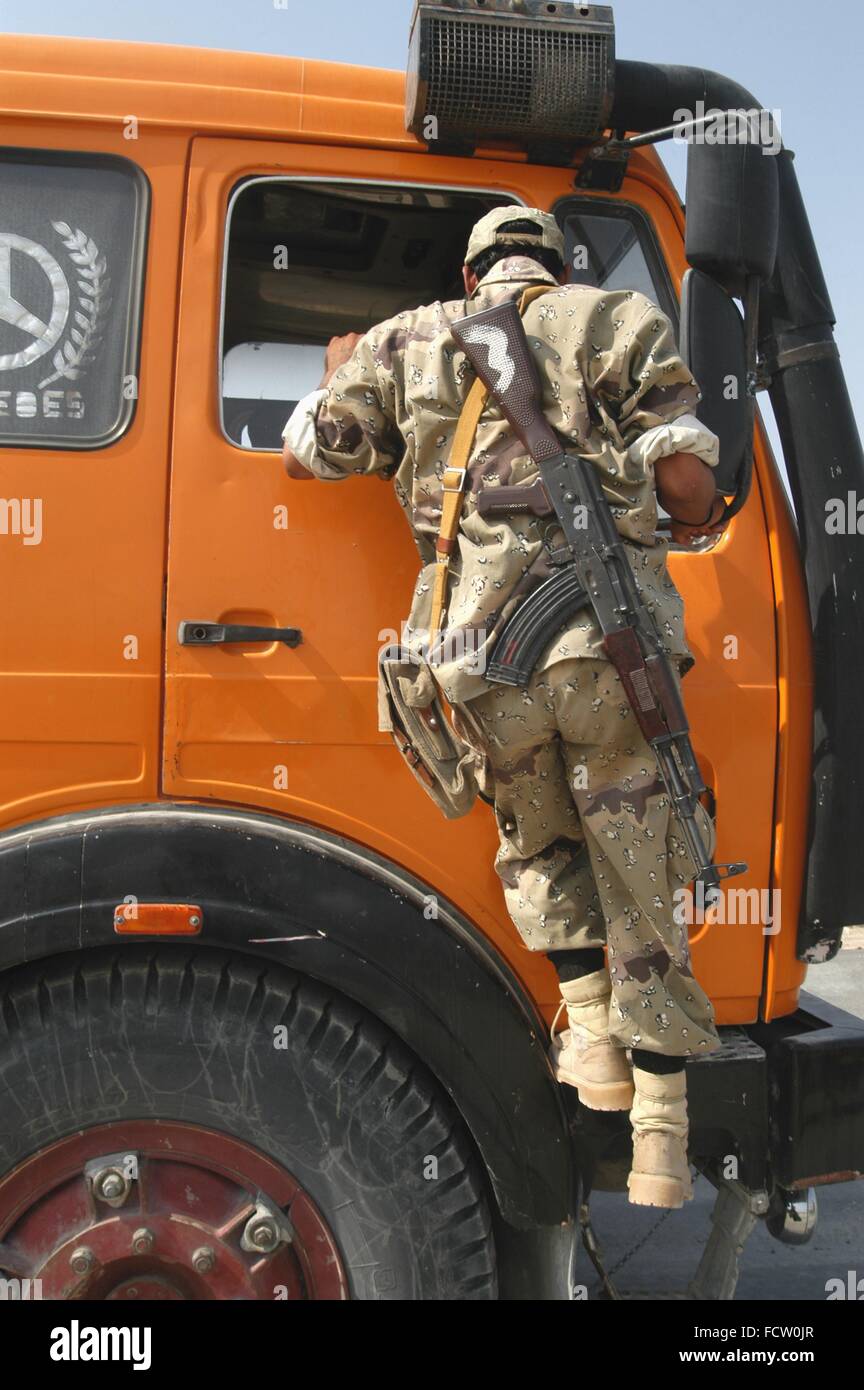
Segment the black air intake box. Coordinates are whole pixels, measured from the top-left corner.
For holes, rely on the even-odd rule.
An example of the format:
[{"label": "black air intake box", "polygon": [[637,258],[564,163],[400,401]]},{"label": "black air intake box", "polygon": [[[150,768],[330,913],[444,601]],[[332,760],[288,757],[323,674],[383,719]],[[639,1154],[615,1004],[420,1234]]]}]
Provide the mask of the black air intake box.
[{"label": "black air intake box", "polygon": [[513,141],[524,147],[575,151],[580,144],[597,139],[607,127],[614,93],[615,37],[613,14],[610,6],[583,5],[567,0],[438,0],[434,3],[417,0],[412,25],[406,98],[406,127],[429,144],[473,147],[489,140]]}]

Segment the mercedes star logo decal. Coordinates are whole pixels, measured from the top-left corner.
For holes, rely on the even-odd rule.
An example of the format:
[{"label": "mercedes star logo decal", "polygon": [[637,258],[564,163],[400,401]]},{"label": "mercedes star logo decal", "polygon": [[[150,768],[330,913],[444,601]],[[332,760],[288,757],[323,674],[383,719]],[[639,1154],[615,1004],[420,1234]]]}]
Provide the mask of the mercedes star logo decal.
[{"label": "mercedes star logo decal", "polygon": [[[66,276],[58,263],[44,247],[29,239],[12,233],[0,232],[0,324],[7,324],[30,336],[33,340],[29,345],[14,353],[0,354],[0,370],[8,370],[28,366],[53,348],[62,336],[68,318],[70,303],[70,292]],[[13,296],[13,251],[28,256],[42,269],[50,284],[53,298],[50,317],[47,324]]]}]

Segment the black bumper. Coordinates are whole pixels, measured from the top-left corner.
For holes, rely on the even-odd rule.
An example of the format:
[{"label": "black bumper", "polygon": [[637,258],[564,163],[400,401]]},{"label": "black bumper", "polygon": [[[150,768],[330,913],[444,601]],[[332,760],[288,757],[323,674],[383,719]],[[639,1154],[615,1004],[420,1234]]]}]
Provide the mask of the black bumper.
[{"label": "black bumper", "polygon": [[[725,1043],[721,1052],[688,1066],[693,1154],[723,1159],[733,1153],[739,1158],[741,1181],[754,1190],[771,1180],[788,1190],[853,1179],[864,1174],[864,1020],[802,992],[799,1010],[788,1018],[743,1029],[720,1029]],[[722,1147],[731,1137],[735,1148]]]},{"label": "black bumper", "polygon": [[771,1169],[781,1186],[793,1188],[857,1178],[864,1174],[864,1020],[808,994],[802,993],[799,1011],[788,1019],[748,1031],[766,1051],[769,1083]]}]

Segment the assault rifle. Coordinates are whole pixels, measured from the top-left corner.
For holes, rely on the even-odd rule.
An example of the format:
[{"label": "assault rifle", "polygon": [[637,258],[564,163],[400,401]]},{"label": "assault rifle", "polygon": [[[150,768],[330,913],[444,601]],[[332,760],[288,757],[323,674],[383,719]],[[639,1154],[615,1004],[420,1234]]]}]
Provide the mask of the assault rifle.
[{"label": "assault rifle", "polygon": [[658,630],[640,595],[626,551],[591,461],[566,452],[542,411],[542,384],[516,303],[510,301],[452,324],[454,337],[539,469],[540,481],[531,487],[493,488],[479,494],[479,510],[486,517],[524,512],[556,519],[566,543],[548,555],[557,571],[524,600],[497,640],[484,676],[491,682],[527,687],[539,657],[554,637],[577,613],[590,608],[601,630],[605,652],[619,676],[645,738],[653,749],[697,874],[714,900],[722,880],[747,872],[746,863],[712,864],[696,816],[699,798],[707,792],[689,737],[689,727],[672,663],[663,649]]}]

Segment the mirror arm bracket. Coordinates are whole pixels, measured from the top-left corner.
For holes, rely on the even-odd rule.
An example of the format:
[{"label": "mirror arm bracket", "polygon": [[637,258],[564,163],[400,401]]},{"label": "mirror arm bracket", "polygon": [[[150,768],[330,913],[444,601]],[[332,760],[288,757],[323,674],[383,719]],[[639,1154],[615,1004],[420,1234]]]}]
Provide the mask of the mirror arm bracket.
[{"label": "mirror arm bracket", "polygon": [[628,170],[630,159],[630,150],[624,141],[614,139],[602,144],[596,145],[590,148],[578,171],[575,181],[575,187],[582,189],[593,189],[605,192],[616,193],[620,191]]}]

